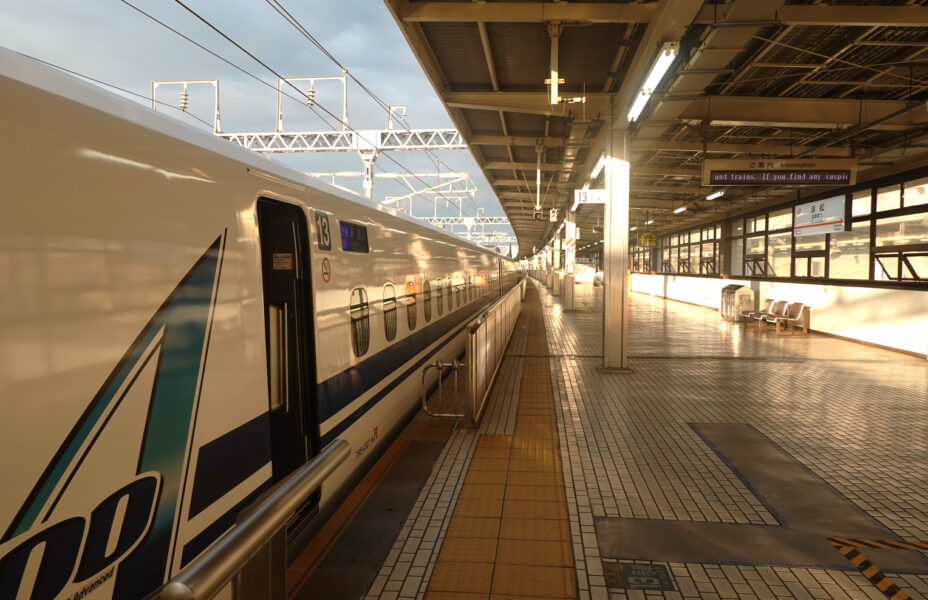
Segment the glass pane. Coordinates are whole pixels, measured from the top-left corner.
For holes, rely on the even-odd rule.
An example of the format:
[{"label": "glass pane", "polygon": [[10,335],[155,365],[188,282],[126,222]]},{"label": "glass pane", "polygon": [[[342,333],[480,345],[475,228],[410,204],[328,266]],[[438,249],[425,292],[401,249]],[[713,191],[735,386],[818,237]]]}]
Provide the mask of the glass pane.
[{"label": "glass pane", "polygon": [[700,231],[701,230],[697,229],[690,232],[690,236],[689,241],[691,243],[699,242],[700,240]]},{"label": "glass pane", "polygon": [[914,268],[914,276],[907,273],[908,269],[904,269],[904,275],[911,278],[928,279],[928,256],[921,255],[917,256],[912,256],[910,255],[906,257],[913,270]]},{"label": "glass pane", "polygon": [[360,288],[351,291],[350,317],[351,319],[352,343],[353,351],[356,356],[361,356],[367,352],[370,338],[369,331],[369,311],[366,291]]},{"label": "glass pane", "polygon": [[743,275],[743,238],[736,238],[731,241],[731,276],[739,276]]},{"label": "glass pane", "polygon": [[750,237],[746,239],[746,252],[748,255],[765,254],[765,240],[764,236],[756,236],[754,237]]},{"label": "glass pane", "polygon": [[806,277],[808,273],[807,274],[809,258],[804,257],[794,259],[794,268],[796,277]]},{"label": "glass pane", "polygon": [[411,332],[416,327],[417,321],[416,291],[415,284],[411,282],[408,282],[406,288],[406,298],[407,316],[408,327]]},{"label": "glass pane", "polygon": [[749,234],[755,232],[755,218],[752,217],[745,220],[746,228],[745,232]]},{"label": "glass pane", "polygon": [[441,281],[436,281],[436,306],[439,317],[443,314],[444,304],[444,293],[443,286]]},{"label": "glass pane", "polygon": [[877,221],[876,246],[891,246],[928,243],[928,212],[889,219],[881,219]]},{"label": "glass pane", "polygon": [[810,276],[813,277],[824,277],[825,273],[825,257],[811,257],[810,260],[810,265],[811,269]]},{"label": "glass pane", "polygon": [[686,260],[689,258],[689,246],[681,246],[679,249],[679,258]]},{"label": "glass pane", "polygon": [[715,235],[714,236],[715,232],[714,228],[706,228],[702,230],[702,240],[709,240],[714,239]]},{"label": "glass pane", "polygon": [[679,267],[677,254],[673,253],[671,257],[670,263],[671,267],[671,272],[675,273],[678,272],[678,267]]},{"label": "glass pane", "polygon": [[395,287],[391,284],[385,284],[383,294],[383,304],[384,320],[385,336],[388,341],[392,341],[396,337],[397,329],[396,300],[395,302]]},{"label": "glass pane", "polygon": [[921,178],[923,179],[905,182],[904,187],[904,207],[914,206],[928,204],[928,178]]},{"label": "glass pane", "polygon": [[898,208],[901,206],[901,185],[897,184],[896,185],[880,188],[877,191],[877,205],[876,210],[878,211],[890,210]]},{"label": "glass pane", "polygon": [[767,274],[776,277],[790,277],[790,271],[791,246],[792,232],[787,232],[768,236],[768,254],[767,259],[772,271]]},{"label": "glass pane", "polygon": [[784,229],[792,227],[792,208],[787,208],[770,214],[769,223],[769,230],[774,231],[772,230]]},{"label": "glass pane", "polygon": [[869,222],[853,223],[853,230],[849,232],[832,233],[831,237],[829,257],[830,257],[829,277],[835,279],[869,279],[869,243],[870,231]]},{"label": "glass pane", "polygon": [[795,241],[795,248],[796,252],[823,250],[825,249],[825,235],[815,235],[811,236],[796,237]]},{"label": "glass pane", "polygon": [[668,249],[663,249],[662,252],[662,261],[666,262],[670,260],[670,252],[672,252]]},{"label": "glass pane", "polygon": [[739,236],[743,235],[745,231],[744,226],[744,220],[737,220],[734,224],[732,233],[733,237]]},{"label": "glass pane", "polygon": [[713,242],[706,242],[701,245],[702,251],[702,259],[713,257],[715,253],[714,251],[715,245]]},{"label": "glass pane", "polygon": [[431,285],[428,280],[423,280],[423,301],[425,322],[429,322],[431,320],[432,310],[432,300]]},{"label": "glass pane", "polygon": [[894,280],[898,279],[898,256],[895,255],[891,256],[882,256],[874,259],[874,279],[879,281]]},{"label": "glass pane", "polygon": [[766,215],[758,215],[755,219],[755,231],[759,232],[761,231],[765,231],[768,229],[766,221]]},{"label": "glass pane", "polygon": [[871,190],[869,189],[855,191],[852,196],[852,216],[862,216],[870,214],[871,210]]}]

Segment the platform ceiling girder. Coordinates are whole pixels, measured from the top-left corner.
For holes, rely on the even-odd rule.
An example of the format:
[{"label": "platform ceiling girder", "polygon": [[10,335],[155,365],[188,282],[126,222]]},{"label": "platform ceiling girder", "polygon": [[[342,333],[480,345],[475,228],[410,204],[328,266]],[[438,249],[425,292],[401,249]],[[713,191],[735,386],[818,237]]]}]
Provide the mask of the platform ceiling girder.
[{"label": "platform ceiling girder", "polygon": [[439,22],[528,23],[543,23],[553,21],[565,23],[647,23],[653,16],[655,9],[654,4],[627,4],[539,2],[410,2],[402,0],[392,2],[401,21],[408,23]]},{"label": "platform ceiling girder", "polygon": [[[628,127],[628,155],[631,160],[632,225],[654,217],[657,232],[709,220],[717,215],[795,197],[795,190],[752,188],[701,211],[677,215],[653,202],[688,203],[708,192],[697,184],[702,156],[788,156],[807,152],[820,157],[858,157],[862,173],[889,174],[892,168],[919,166],[911,158],[925,153],[918,143],[928,132],[928,31],[928,6],[886,6],[884,0],[860,0],[853,4],[787,4],[788,0],[726,0],[716,5],[697,0],[587,2],[437,1],[385,0],[469,148],[509,214],[523,252],[542,247],[559,223],[533,220],[535,191],[541,189],[543,209],[558,208],[562,219],[571,206],[574,190],[586,182],[604,147],[606,116],[616,115],[615,128]],[[683,50],[637,122],[629,125],[624,118],[662,43],[681,42]],[[586,103],[550,103],[550,88],[544,82],[554,64],[565,81],[559,88],[561,97],[586,96]],[[543,145],[541,185],[536,185],[535,146]],[[581,229],[596,211],[586,207],[575,214]],[[553,60],[551,31],[557,32],[557,62]],[[911,109],[884,122],[873,123],[906,107]]]},{"label": "platform ceiling girder", "polygon": [[446,105],[453,108],[495,111],[500,111],[561,117],[581,117],[584,113],[592,117],[608,113],[611,96],[600,93],[587,93],[585,102],[570,103],[562,102],[556,105],[552,105],[547,94],[543,92],[449,92],[444,95]]},{"label": "platform ceiling girder", "polygon": [[[759,12],[755,14],[754,19],[768,21],[772,24],[795,26],[917,27],[928,27],[928,13],[923,6],[857,6],[842,4],[840,5],[785,5],[772,12],[765,13]],[[698,24],[711,25],[722,20],[730,20],[732,14],[731,5],[721,5],[705,6],[693,23]]]},{"label": "platform ceiling girder", "polygon": [[[707,121],[710,125],[727,126],[748,126],[841,129],[880,119],[911,105],[907,102],[887,100],[864,100],[820,98],[769,98],[749,96],[710,96],[689,102],[688,106],[679,114],[679,118],[692,121]],[[898,130],[928,123],[928,110],[924,106],[872,128],[878,130]]]}]

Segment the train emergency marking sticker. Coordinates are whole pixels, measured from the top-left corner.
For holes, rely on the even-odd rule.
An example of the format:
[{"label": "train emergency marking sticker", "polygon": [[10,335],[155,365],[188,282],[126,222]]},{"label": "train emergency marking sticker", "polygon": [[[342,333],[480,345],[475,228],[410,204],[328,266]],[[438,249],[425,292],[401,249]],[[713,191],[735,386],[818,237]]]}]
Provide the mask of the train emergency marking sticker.
[{"label": "train emergency marking sticker", "polygon": [[293,253],[274,253],[272,256],[272,270],[293,270]]}]

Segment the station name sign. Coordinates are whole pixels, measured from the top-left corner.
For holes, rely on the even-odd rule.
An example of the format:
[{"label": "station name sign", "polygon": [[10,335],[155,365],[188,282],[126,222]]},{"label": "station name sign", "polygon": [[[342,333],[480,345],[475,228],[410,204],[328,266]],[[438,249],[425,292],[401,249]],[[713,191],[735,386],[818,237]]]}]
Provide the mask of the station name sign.
[{"label": "station name sign", "polygon": [[857,159],[778,158],[772,159],[705,159],[703,167],[703,185],[733,186],[742,185],[852,185],[856,183]]},{"label": "station name sign", "polygon": [[846,198],[842,195],[836,197],[798,205],[794,207],[794,216],[793,229],[794,237],[798,237],[829,233],[835,233],[847,230],[848,220]]}]

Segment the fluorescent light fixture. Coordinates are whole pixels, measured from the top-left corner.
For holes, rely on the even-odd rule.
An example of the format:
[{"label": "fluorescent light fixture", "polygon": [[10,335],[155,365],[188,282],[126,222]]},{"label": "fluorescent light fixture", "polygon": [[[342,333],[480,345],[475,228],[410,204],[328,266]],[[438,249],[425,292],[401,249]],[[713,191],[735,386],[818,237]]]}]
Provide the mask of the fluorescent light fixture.
[{"label": "fluorescent light fixture", "polygon": [[687,210],[687,207],[684,205],[673,210],[674,214],[679,214]]},{"label": "fluorescent light fixture", "polygon": [[639,228],[636,226],[635,227],[631,227],[630,230],[631,231],[635,231]]},{"label": "fluorescent light fixture", "polygon": [[713,200],[720,197],[724,195],[725,193],[722,189],[711,194],[706,196],[706,200]]},{"label": "fluorescent light fixture", "polygon": [[635,121],[644,108],[654,90],[658,85],[677,56],[679,45],[675,42],[665,42],[662,46],[658,56],[651,68],[628,114],[628,121]]},{"label": "fluorescent light fixture", "polygon": [[603,153],[600,157],[593,169],[591,173],[591,180],[597,177],[605,166],[605,156]]},{"label": "fluorescent light fixture", "polygon": [[[586,182],[582,187],[583,190],[588,190],[590,185],[590,182]],[[926,187],[927,190],[928,188],[928,186],[924,186]],[[922,192],[924,193],[928,193],[928,192]]]},{"label": "fluorescent light fixture", "polygon": [[627,116],[629,121],[635,121],[646,105],[650,97],[650,94],[643,91],[638,94]]},{"label": "fluorescent light fixture", "polygon": [[649,225],[653,224],[654,220],[652,219],[646,221],[645,225]]},{"label": "fluorescent light fixture", "polygon": [[579,205],[579,199],[577,199],[573,204],[570,210],[570,212],[575,212],[577,209]]}]

